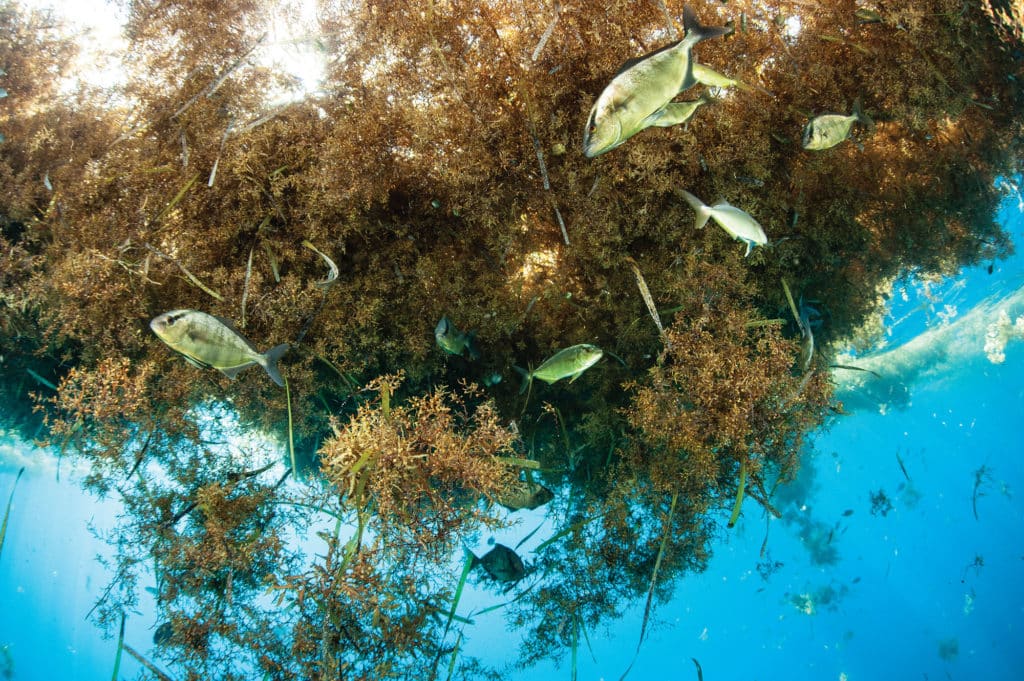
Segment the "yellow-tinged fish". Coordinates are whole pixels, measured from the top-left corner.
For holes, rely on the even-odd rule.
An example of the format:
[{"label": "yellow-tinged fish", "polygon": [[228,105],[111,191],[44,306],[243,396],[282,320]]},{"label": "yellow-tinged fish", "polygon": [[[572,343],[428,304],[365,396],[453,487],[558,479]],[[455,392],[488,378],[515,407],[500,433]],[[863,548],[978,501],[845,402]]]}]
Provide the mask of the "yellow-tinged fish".
[{"label": "yellow-tinged fish", "polygon": [[525,392],[533,379],[537,378],[550,384],[567,377],[571,377],[570,383],[577,379],[581,374],[601,359],[604,351],[594,345],[586,344],[578,344],[562,350],[546,360],[536,369],[528,372],[518,367],[513,367],[526,377],[519,393]]},{"label": "yellow-tinged fish", "polygon": [[850,115],[832,114],[820,115],[810,120],[804,129],[802,143],[803,148],[809,150],[824,150],[836,146],[849,137],[855,122],[859,122],[866,125],[870,128],[874,126],[873,120],[861,111],[861,102],[859,98],[853,103],[853,110]]},{"label": "yellow-tinged fish", "polygon": [[185,309],[171,311],[158,316],[150,322],[150,327],[161,340],[195,366],[202,368],[215,368],[233,380],[241,370],[254,365],[262,366],[274,382],[283,387],[284,381],[277,366],[278,361],[289,348],[289,344],[285,343],[276,346],[265,353],[260,353],[251,342],[239,333],[230,321],[198,311]]},{"label": "yellow-tinged fish", "polygon": [[474,332],[463,333],[444,315],[435,327],[435,339],[438,345],[447,353],[460,356],[467,355],[472,360],[480,359],[480,353],[476,346]]},{"label": "yellow-tinged fish", "polygon": [[669,120],[678,116],[678,112],[668,107],[673,98],[696,83],[690,49],[698,42],[727,33],[729,29],[722,27],[707,27],[700,24],[692,8],[687,5],[684,9],[684,26],[686,33],[683,39],[639,58],[627,61],[598,98],[591,111],[584,134],[583,149],[585,156],[592,158],[615,148],[637,133],[649,127],[672,125],[666,121],[658,122],[665,117]]},{"label": "yellow-tinged fish", "polygon": [[554,493],[546,487],[529,479],[525,480],[517,480],[514,485],[496,496],[496,502],[513,512],[524,509],[533,510],[551,501],[554,497]]}]

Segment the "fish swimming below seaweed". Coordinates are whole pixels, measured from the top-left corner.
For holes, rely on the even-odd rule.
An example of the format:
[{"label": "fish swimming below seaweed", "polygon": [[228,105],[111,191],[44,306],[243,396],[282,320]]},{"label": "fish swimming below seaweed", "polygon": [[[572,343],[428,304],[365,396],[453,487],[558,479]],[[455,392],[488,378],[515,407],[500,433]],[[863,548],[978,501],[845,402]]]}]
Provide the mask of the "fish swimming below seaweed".
[{"label": "fish swimming below seaweed", "polygon": [[513,584],[522,579],[527,573],[526,566],[518,554],[512,549],[499,543],[495,543],[494,548],[481,557],[473,556],[472,567],[480,566],[490,578],[498,582]]},{"label": "fish swimming below seaweed", "polygon": [[684,190],[680,190],[683,196],[696,213],[695,228],[702,229],[709,219],[712,219],[724,229],[734,239],[745,242],[747,246],[745,257],[749,255],[754,246],[764,246],[769,242],[763,229],[757,221],[747,213],[723,200],[721,200],[710,206],[704,203],[691,193]]},{"label": "fish swimming below seaweed", "polygon": [[150,322],[151,329],[163,342],[183,356],[188,362],[200,368],[215,368],[233,380],[241,370],[254,365],[262,366],[276,384],[283,387],[285,383],[276,364],[290,346],[286,343],[280,344],[261,354],[228,320],[199,311],[183,309],[160,314]]},{"label": "fish swimming below seaweed", "polygon": [[725,34],[729,30],[723,27],[708,27],[700,24],[692,8],[687,5],[684,9],[684,26],[686,33],[683,39],[641,57],[626,61],[593,105],[584,133],[583,146],[584,155],[589,158],[611,151],[642,130],[654,126],[664,127],[673,124],[667,121],[682,122],[679,107],[669,104],[673,98],[696,83],[691,56],[691,48],[700,41]]},{"label": "fish swimming below seaweed", "polygon": [[497,495],[496,502],[513,512],[524,509],[533,510],[551,501],[554,497],[554,493],[546,487],[529,479],[517,481],[509,490]]},{"label": "fish swimming below seaweed", "polygon": [[825,150],[838,145],[850,136],[854,123],[859,122],[870,128],[874,126],[873,120],[862,112],[860,99],[858,97],[853,104],[853,110],[850,115],[834,114],[824,114],[811,119],[805,127],[801,144],[805,150]]},{"label": "fish swimming below seaweed", "polygon": [[435,339],[439,347],[449,354],[460,356],[468,355],[469,359],[476,360],[481,357],[475,343],[475,332],[463,333],[444,315],[435,327]]},{"label": "fish swimming below seaweed", "polygon": [[525,393],[534,378],[539,379],[551,384],[563,378],[571,377],[570,383],[576,380],[581,374],[600,360],[603,355],[603,350],[593,345],[587,344],[578,344],[560,351],[543,362],[537,369],[526,371],[519,367],[513,367],[525,377],[520,393]]}]

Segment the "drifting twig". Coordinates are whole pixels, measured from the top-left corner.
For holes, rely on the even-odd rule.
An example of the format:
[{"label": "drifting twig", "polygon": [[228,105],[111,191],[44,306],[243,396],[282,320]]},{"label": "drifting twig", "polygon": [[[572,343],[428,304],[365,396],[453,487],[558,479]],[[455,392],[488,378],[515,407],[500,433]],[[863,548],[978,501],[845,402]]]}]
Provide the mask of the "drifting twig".
[{"label": "drifting twig", "polygon": [[249,292],[252,270],[253,253],[255,245],[250,248],[248,258],[241,302],[241,319],[240,324],[242,329],[244,329],[246,324],[246,305]]},{"label": "drifting twig", "polygon": [[246,133],[271,120],[290,108],[295,104],[291,102],[286,104],[282,105],[266,114],[232,131],[230,137],[236,136]]},{"label": "drifting twig", "polygon": [[239,68],[243,62],[256,48],[260,46],[268,34],[264,33],[249,49],[240,56],[215,80],[206,88],[192,97],[181,106],[170,118],[176,118],[185,112],[197,101],[204,96],[208,98],[216,92],[231,74]]},{"label": "drifting twig", "polygon": [[321,290],[325,290],[335,283],[339,276],[339,269],[332,259],[318,249],[308,240],[303,240],[302,245],[320,256],[328,265],[329,271],[327,278],[322,281],[315,282],[315,286]]},{"label": "drifting twig", "polygon": [[642,297],[664,343],[668,346],[668,340],[653,299],[645,280],[635,260],[629,258],[627,259],[633,272]]},{"label": "drifting twig", "polygon": [[163,258],[177,265],[190,281],[199,288],[219,301],[223,302],[223,298],[220,294],[206,286],[200,281],[182,264],[176,259],[160,251],[149,244],[145,242],[144,246],[158,256]]},{"label": "drifting twig", "polygon": [[542,176],[543,184],[545,190],[550,191],[550,183],[544,159],[542,148],[539,140],[535,132],[531,132],[532,139]]},{"label": "drifting twig", "polygon": [[562,233],[564,241],[567,246],[570,245],[569,237],[567,231],[565,223],[557,206],[558,205],[553,205],[554,211]]},{"label": "drifting twig", "polygon": [[220,161],[226,141],[233,126],[233,117],[229,122],[222,136],[217,156],[213,165],[208,181],[208,187],[213,187]]},{"label": "drifting twig", "polygon": [[123,649],[136,659],[141,664],[154,674],[159,681],[172,681],[171,678],[159,669],[152,663],[144,657],[128,644],[126,642],[122,644]]},{"label": "drifting twig", "polygon": [[531,56],[531,60],[535,62],[538,60],[541,53],[552,34],[560,17],[561,6],[559,2],[555,2],[555,15],[542,35]]},{"label": "drifting twig", "polygon": [[656,4],[658,5],[662,12],[666,22],[666,25],[673,40],[678,40],[678,32],[666,5],[663,0],[656,0]]}]

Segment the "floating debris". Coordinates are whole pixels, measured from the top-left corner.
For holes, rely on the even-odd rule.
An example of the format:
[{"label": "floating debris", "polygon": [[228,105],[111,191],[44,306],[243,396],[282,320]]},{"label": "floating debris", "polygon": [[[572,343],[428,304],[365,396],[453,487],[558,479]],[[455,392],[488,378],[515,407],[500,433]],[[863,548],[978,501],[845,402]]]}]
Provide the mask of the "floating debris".
[{"label": "floating debris", "polygon": [[911,480],[905,465],[900,455],[899,450],[897,450],[895,454],[898,465],[903,475],[908,482],[912,481]]},{"label": "floating debris", "polygon": [[262,354],[233,325],[229,320],[194,310],[181,309],[159,315],[150,322],[150,327],[161,340],[184,357],[190,363],[200,368],[215,368],[233,380],[241,370],[257,364],[263,367],[274,382],[283,387],[284,382],[276,363],[290,347],[287,343],[280,344]]},{"label": "floating debris", "polygon": [[978,498],[987,495],[982,486],[987,485],[991,480],[991,472],[986,465],[983,465],[974,472],[974,483],[972,495],[972,509],[975,519],[979,520],[977,505]]},{"label": "floating debris", "polygon": [[871,514],[876,516],[878,515],[887,516],[888,513],[893,510],[893,506],[889,498],[882,488],[877,491],[870,494],[871,506]]},{"label": "floating debris", "polygon": [[339,269],[332,259],[318,249],[308,240],[303,240],[302,245],[320,256],[325,262],[329,269],[328,275],[326,279],[315,283],[316,288],[327,289],[336,282],[339,276]]},{"label": "floating debris", "polygon": [[15,491],[18,483],[25,469],[23,466],[19,471],[12,486],[9,498],[4,515],[2,523],[0,526],[0,555],[2,555],[2,551],[12,505]]}]

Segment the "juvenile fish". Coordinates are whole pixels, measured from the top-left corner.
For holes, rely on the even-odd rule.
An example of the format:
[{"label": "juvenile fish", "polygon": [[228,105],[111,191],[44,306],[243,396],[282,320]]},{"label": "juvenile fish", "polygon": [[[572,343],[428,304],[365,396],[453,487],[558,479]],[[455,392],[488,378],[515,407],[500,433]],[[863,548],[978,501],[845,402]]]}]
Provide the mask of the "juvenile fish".
[{"label": "juvenile fish", "polygon": [[677,102],[669,103],[658,112],[657,115],[652,117],[651,127],[669,127],[686,122],[695,114],[698,108],[712,101],[710,97],[703,93],[701,97],[694,101]]},{"label": "juvenile fish", "polygon": [[577,379],[583,372],[600,360],[603,355],[603,350],[590,344],[578,344],[562,350],[543,362],[537,369],[528,372],[518,367],[514,367],[525,376],[520,393],[524,393],[533,379],[540,379],[550,384],[567,377],[571,377],[570,383]]},{"label": "juvenile fish", "polygon": [[512,512],[524,509],[533,510],[551,501],[554,497],[554,493],[544,486],[531,480],[524,481],[520,480],[510,489],[506,492],[497,496],[496,501]]},{"label": "juvenile fish", "polygon": [[702,229],[709,219],[714,219],[732,238],[745,242],[747,246],[745,257],[749,255],[754,246],[763,246],[767,244],[768,240],[764,230],[754,218],[747,213],[722,200],[711,206],[705,204],[695,196],[685,190],[681,190],[683,196],[696,213],[695,228]]},{"label": "juvenile fish", "polygon": [[709,87],[724,88],[736,87],[742,90],[757,90],[769,96],[775,97],[771,92],[757,85],[751,85],[739,80],[724,75],[703,64],[693,62],[693,76],[697,82]]},{"label": "juvenile fish", "polygon": [[665,117],[667,121],[678,114],[662,112],[673,98],[696,83],[690,51],[694,45],[703,40],[725,34],[729,30],[723,27],[707,27],[700,24],[692,8],[687,5],[684,9],[684,26],[686,33],[684,38],[642,57],[625,62],[611,82],[603,91],[593,106],[584,132],[583,149],[585,156],[592,158],[616,148],[638,132],[656,125],[659,118]]},{"label": "juvenile fish", "polygon": [[462,356],[467,353],[470,359],[475,360],[480,358],[480,354],[475,344],[475,332],[463,333],[444,315],[435,327],[435,341],[446,353]]},{"label": "juvenile fish", "polygon": [[518,581],[526,575],[526,567],[522,560],[514,550],[504,545],[496,543],[493,549],[481,557],[473,556],[472,567],[481,566],[490,578],[498,582],[513,583]]},{"label": "juvenile fish", "polygon": [[802,141],[803,148],[809,150],[823,150],[831,148],[839,144],[850,136],[854,123],[859,122],[866,125],[870,128],[874,126],[874,121],[861,110],[861,102],[858,97],[853,104],[853,110],[850,115],[832,114],[820,115],[810,120],[804,129]]},{"label": "juvenile fish", "polygon": [[151,329],[161,340],[195,366],[202,368],[215,368],[233,380],[241,370],[254,365],[261,365],[275,383],[283,387],[284,381],[277,366],[278,361],[289,348],[289,344],[285,343],[278,345],[264,353],[260,353],[251,342],[239,333],[230,321],[198,311],[185,309],[168,312],[158,316],[150,322]]}]

